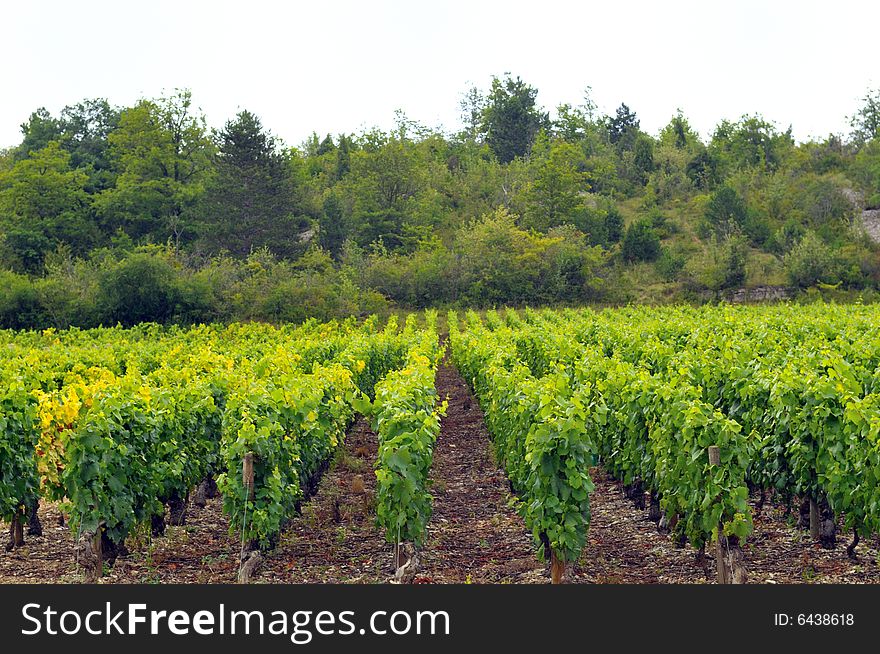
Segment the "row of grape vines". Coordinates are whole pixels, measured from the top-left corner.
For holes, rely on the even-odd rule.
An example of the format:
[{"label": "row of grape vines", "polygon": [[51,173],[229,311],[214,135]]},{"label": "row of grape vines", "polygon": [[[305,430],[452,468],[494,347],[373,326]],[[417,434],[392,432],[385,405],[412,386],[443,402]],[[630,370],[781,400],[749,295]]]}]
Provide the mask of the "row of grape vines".
[{"label": "row of grape vines", "polygon": [[145,523],[161,534],[167,504],[172,520],[186,519],[175,512],[200,485],[216,481],[232,530],[241,536],[243,553],[271,547],[344,438],[357,411],[375,421],[382,445],[376,467],[379,481],[378,512],[389,542],[420,541],[431,509],[425,480],[442,408],[435,391],[434,376],[442,351],[438,342],[435,313],[426,312],[421,326],[417,315],[409,315],[402,327],[393,315],[383,327],[377,319],[279,327],[260,325],[203,326],[184,329],[146,325],[127,330],[119,328],[34,332],[0,332],[0,518],[12,524],[9,548],[23,544],[23,527],[42,499],[58,502],[68,518],[89,579],[101,575],[101,553],[112,558],[135,528]]},{"label": "row of grape vines", "polygon": [[829,548],[834,545],[837,514],[855,537],[847,552],[852,555],[859,538],[880,532],[880,315],[874,306],[823,306],[627,308],[597,312],[589,310],[488,312],[483,320],[474,312],[449,316],[451,355],[483,406],[497,453],[523,502],[523,515],[539,546],[561,567],[581,554],[589,525],[589,464],[599,462],[638,498],[649,494],[655,514],[699,550],[714,541],[728,557],[725,581],[743,575],[740,546],[753,530],[749,493],[773,491],[786,502],[799,497],[809,509],[814,536]]}]

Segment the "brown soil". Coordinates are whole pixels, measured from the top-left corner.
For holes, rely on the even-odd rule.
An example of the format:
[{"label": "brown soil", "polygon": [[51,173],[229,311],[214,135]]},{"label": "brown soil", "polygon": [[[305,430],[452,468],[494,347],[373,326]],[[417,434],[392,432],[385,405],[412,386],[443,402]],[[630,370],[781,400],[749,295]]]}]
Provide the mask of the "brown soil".
[{"label": "brown soil", "polygon": [[387,543],[381,530],[376,526],[374,502],[376,483],[374,471],[378,445],[377,438],[365,420],[361,418],[354,425],[334,463],[321,480],[317,493],[303,506],[301,515],[293,520],[285,531],[277,548],[270,553],[257,575],[256,581],[272,583],[377,583],[387,581],[394,572],[391,545]]},{"label": "brown soil", "polygon": [[[438,392],[450,402],[435,449],[431,480],[434,507],[415,583],[548,583],[548,566],[537,560],[531,537],[514,507],[505,475],[494,462],[482,412],[456,370],[444,362],[437,374]],[[372,583],[389,581],[393,573],[392,550],[374,521],[376,437],[362,418],[353,426],[336,459],[321,480],[316,494],[302,506],[302,513],[292,521],[255,576],[254,583],[295,583],[299,582]],[[704,566],[698,563],[692,548],[679,548],[623,496],[621,485],[598,468],[592,470],[596,488],[591,497],[592,517],[587,546],[579,562],[570,566],[566,576],[571,583],[711,583],[715,578],[711,547]],[[130,555],[119,559],[102,582],[109,583],[228,583],[236,581],[240,543],[236,534],[230,534],[219,497],[200,508],[190,505],[186,526],[168,528],[164,537],[151,539],[147,528],[127,540]],[[859,562],[850,561],[844,552],[848,534],[841,534],[836,550],[824,550],[810,543],[808,534],[796,528],[781,507],[769,502],[755,518],[755,531],[743,548],[750,581],[760,583],[880,583],[880,540],[865,538],[858,548]],[[59,523],[58,507],[46,503],[39,509],[45,536],[26,536],[26,546],[12,552],[0,552],[0,583],[67,583],[81,580],[73,555],[75,535]]]},{"label": "brown soil", "polygon": [[431,477],[431,491],[434,497],[432,518],[429,522],[419,575],[426,582],[449,583],[520,583],[545,581],[544,567],[536,558],[531,536],[511,503],[508,480],[493,460],[491,445],[481,409],[456,369],[444,362],[438,370],[437,387],[440,397],[448,400],[447,410],[435,448]]},{"label": "brown soil", "polygon": [[[222,510],[222,498],[211,499],[203,509],[190,504],[186,525],[167,528],[164,537],[151,538],[148,525],[129,537],[125,543],[131,554],[119,558],[103,579],[102,583],[229,583],[235,581],[237,573],[237,553],[240,546],[237,536],[228,534],[228,521]],[[41,504],[39,512],[45,534],[41,537],[25,536],[25,547],[0,555],[0,583],[77,583],[82,581],[82,575],[76,564],[74,550],[76,535],[66,526],[59,526],[59,510],[55,504]]]}]

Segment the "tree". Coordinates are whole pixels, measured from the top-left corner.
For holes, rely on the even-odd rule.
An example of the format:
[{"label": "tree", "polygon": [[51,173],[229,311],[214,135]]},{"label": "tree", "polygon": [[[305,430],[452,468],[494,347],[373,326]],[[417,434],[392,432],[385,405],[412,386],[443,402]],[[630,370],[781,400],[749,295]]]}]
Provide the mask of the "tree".
[{"label": "tree", "polygon": [[342,179],[347,175],[351,168],[351,139],[343,133],[339,137],[339,144],[336,153],[336,160],[335,177],[337,181]]},{"label": "tree", "polygon": [[580,193],[589,189],[587,177],[579,167],[582,158],[580,150],[574,145],[561,140],[549,141],[544,137],[534,148],[532,163],[535,171],[533,180],[526,190],[527,206],[526,221],[529,226],[542,230],[572,221],[573,214],[581,202]]},{"label": "tree", "polygon": [[177,277],[173,268],[166,258],[146,253],[136,253],[127,257],[114,266],[103,272],[99,280],[99,297],[104,324],[120,323],[124,326],[130,326],[143,322],[163,322],[169,319],[174,312],[178,293]]},{"label": "tree", "polygon": [[779,132],[773,124],[765,120],[759,115],[742,117],[739,122],[722,121],[715,130],[709,148],[714,158],[721,164],[723,176],[741,169],[756,168],[771,171],[778,169],[794,146],[794,142],[790,127],[784,132]]},{"label": "tree", "polygon": [[45,254],[62,243],[68,243],[76,254],[84,255],[99,240],[99,233],[89,214],[89,198],[85,190],[87,175],[80,170],[71,170],[70,156],[57,141],[50,141],[43,149],[31,152],[29,158],[18,161],[10,171],[0,174],[0,220],[5,238],[5,246],[12,251],[6,255],[16,268],[32,272],[41,270]]},{"label": "tree", "polygon": [[863,188],[866,192],[866,198],[868,206],[880,208],[880,139],[875,139],[859,149],[850,168],[850,174]]},{"label": "tree", "polygon": [[60,141],[63,134],[61,122],[52,116],[46,108],[42,107],[31,113],[27,121],[20,126],[23,137],[22,143],[14,151],[15,160],[20,160],[28,157],[32,153],[43,149],[52,141]]},{"label": "tree", "polygon": [[607,124],[609,139],[611,143],[617,145],[623,150],[631,149],[634,143],[635,136],[639,129],[639,121],[635,112],[632,112],[625,103],[621,103],[615,112],[615,116],[608,119]]},{"label": "tree", "polygon": [[246,255],[256,248],[269,247],[279,256],[291,256],[298,248],[300,223],[294,218],[295,202],[295,190],[286,156],[277,150],[276,139],[264,129],[259,118],[249,111],[240,111],[218,134],[214,177],[208,187],[202,205],[202,227],[204,240],[217,250],[227,250],[236,255]]},{"label": "tree", "polygon": [[733,236],[726,239],[722,251],[722,266],[724,273],[723,288],[733,288],[741,286],[745,282],[747,273],[746,267],[748,248],[746,240],[740,236]]},{"label": "tree", "polygon": [[635,140],[633,148],[633,165],[635,169],[637,180],[640,184],[644,184],[647,180],[648,176],[654,169],[654,147],[653,140],[648,136],[640,133]]},{"label": "tree", "polygon": [[549,115],[538,108],[536,102],[538,90],[523,82],[518,76],[515,80],[508,75],[504,79],[494,78],[483,115],[482,130],[491,149],[501,163],[508,163],[518,157],[523,157],[528,154],[539,131],[543,128],[549,127]]},{"label": "tree", "polygon": [[715,291],[742,286],[746,278],[747,243],[741,235],[733,235],[720,241],[713,236],[706,251],[690,260],[688,267],[692,278],[701,285]]},{"label": "tree", "polygon": [[177,91],[174,95],[154,101],[144,100],[121,113],[118,126],[109,136],[112,157],[118,174],[116,185],[100,194],[97,204],[109,232],[120,228],[136,239],[165,240],[172,237],[176,246],[194,229],[194,210],[203,190],[210,163],[212,148],[203,116],[194,114],[190,91]]},{"label": "tree", "polygon": [[668,145],[677,149],[692,149],[696,146],[702,145],[699,136],[691,127],[688,121],[680,108],[671,119],[669,123],[661,130],[659,140],[661,144]]},{"label": "tree", "polygon": [[604,229],[606,237],[608,243],[615,243],[619,242],[623,235],[624,225],[623,217],[615,206],[611,206],[607,211],[604,220]]},{"label": "tree", "polygon": [[381,238],[390,250],[414,247],[419,238],[410,232],[410,221],[419,196],[427,184],[428,163],[425,150],[412,141],[377,133],[352,160],[352,169],[346,185],[350,200],[352,223],[351,228],[358,243],[365,247]]},{"label": "tree", "polygon": [[727,237],[744,229],[748,218],[748,210],[744,201],[735,190],[728,186],[724,186],[713,193],[706,208],[705,216],[708,223],[717,235],[721,237]]},{"label": "tree", "polygon": [[863,106],[859,109],[855,115],[850,118],[850,124],[853,130],[851,137],[854,142],[858,145],[862,145],[873,139],[880,138],[880,88],[872,90],[869,89],[863,99]]},{"label": "tree", "polygon": [[333,152],[336,148],[331,135],[327,134],[325,138],[322,140],[318,146],[316,154],[320,156]]},{"label": "tree", "polygon": [[44,148],[53,140],[71,155],[70,168],[81,168],[88,176],[87,190],[92,194],[112,186],[114,179],[111,170],[108,135],[118,124],[119,112],[103,99],[86,99],[76,104],[67,106],[63,109],[59,118],[53,117],[45,108],[41,108],[31,114],[28,121],[21,126],[23,137],[22,143],[14,150],[15,160],[21,160]]},{"label": "tree", "polygon": [[461,119],[463,126],[463,135],[465,140],[476,141],[480,135],[483,114],[486,108],[486,98],[476,86],[470,86],[461,96],[460,103]]},{"label": "tree", "polygon": [[641,219],[629,225],[624,236],[622,246],[622,256],[627,262],[648,261],[654,261],[659,257],[661,249],[660,240],[650,221],[646,219]]},{"label": "tree", "polygon": [[89,177],[89,193],[96,193],[111,187],[116,180],[112,172],[109,135],[119,124],[120,112],[111,106],[106,99],[86,99],[76,104],[65,107],[61,113],[60,125],[63,133],[62,145],[71,155],[71,167],[84,169]]},{"label": "tree", "polygon": [[815,233],[810,231],[791,250],[784,258],[784,266],[792,285],[803,288],[812,286],[819,282],[832,284],[837,282],[836,268],[833,254],[831,250]]},{"label": "tree", "polygon": [[331,191],[325,199],[321,216],[319,220],[319,239],[321,247],[328,251],[334,258],[338,258],[342,250],[343,245],[349,234],[349,227],[346,220],[341,203],[336,193]]},{"label": "tree", "polygon": [[715,182],[717,177],[715,160],[704,147],[687,163],[686,170],[686,174],[696,188],[702,190],[708,190]]}]

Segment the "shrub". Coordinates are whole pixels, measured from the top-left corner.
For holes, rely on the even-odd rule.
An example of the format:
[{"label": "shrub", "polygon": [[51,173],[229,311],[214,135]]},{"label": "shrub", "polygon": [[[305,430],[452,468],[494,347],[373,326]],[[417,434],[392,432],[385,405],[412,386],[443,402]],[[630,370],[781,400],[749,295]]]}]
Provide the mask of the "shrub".
[{"label": "shrub", "polygon": [[8,271],[1,271],[0,276],[0,327],[15,329],[20,329],[44,326],[46,318],[39,295],[33,284],[27,276]]},{"label": "shrub", "polygon": [[674,252],[667,248],[663,248],[660,256],[657,261],[656,266],[658,272],[664,280],[670,282],[676,280],[686,264],[686,257],[681,252]]},{"label": "shrub", "polygon": [[650,221],[643,219],[630,225],[625,234],[622,246],[622,254],[624,259],[629,262],[644,261],[654,261],[660,256],[660,240]]},{"label": "shrub", "polygon": [[708,249],[702,256],[694,257],[688,264],[688,268],[691,279],[698,287],[702,287],[717,291],[741,286],[746,278],[746,268],[748,248],[745,239],[740,236],[732,236],[719,243],[714,239]]},{"label": "shrub", "polygon": [[615,206],[610,206],[607,212],[604,221],[605,232],[608,244],[618,243],[622,237],[624,229],[624,225],[623,218],[619,211]]},{"label": "shrub", "polygon": [[832,284],[838,281],[833,253],[829,247],[813,232],[807,232],[798,244],[794,246],[784,259],[785,269],[791,284],[798,287],[805,288],[820,282]]},{"label": "shrub", "polygon": [[177,273],[168,260],[161,256],[143,252],[130,255],[103,272],[100,278],[98,287],[102,321],[109,324],[118,323],[129,326],[142,322],[165,322],[174,314],[178,293],[178,284]]}]

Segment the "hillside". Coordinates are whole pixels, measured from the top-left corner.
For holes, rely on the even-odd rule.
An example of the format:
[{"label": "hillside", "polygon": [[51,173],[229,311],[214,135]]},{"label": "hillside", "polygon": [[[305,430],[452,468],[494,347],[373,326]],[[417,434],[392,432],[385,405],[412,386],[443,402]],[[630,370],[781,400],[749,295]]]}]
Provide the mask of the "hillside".
[{"label": "hillside", "polygon": [[579,106],[563,104],[550,113],[538,104],[538,90],[516,77],[494,78],[487,92],[473,87],[464,94],[462,128],[449,133],[427,128],[398,113],[396,129],[312,137],[295,148],[282,143],[252,112],[242,111],[212,132],[187,90],[122,108],[94,98],[68,106],[57,115],[39,108],[22,127],[22,143],[0,154],[0,325],[7,327],[61,327],[152,321],[190,322],[248,320],[294,321],[422,307],[699,301],[770,287],[786,295],[821,293],[872,299],[880,284],[877,207],[880,202],[880,142],[877,91],[868,91],[863,107],[854,109],[851,134],[796,144],[791,134],[757,114],[720,122],[707,139],[694,131],[681,111],[657,135],[643,132],[636,112],[623,103],[612,115],[600,115],[588,95]]}]

